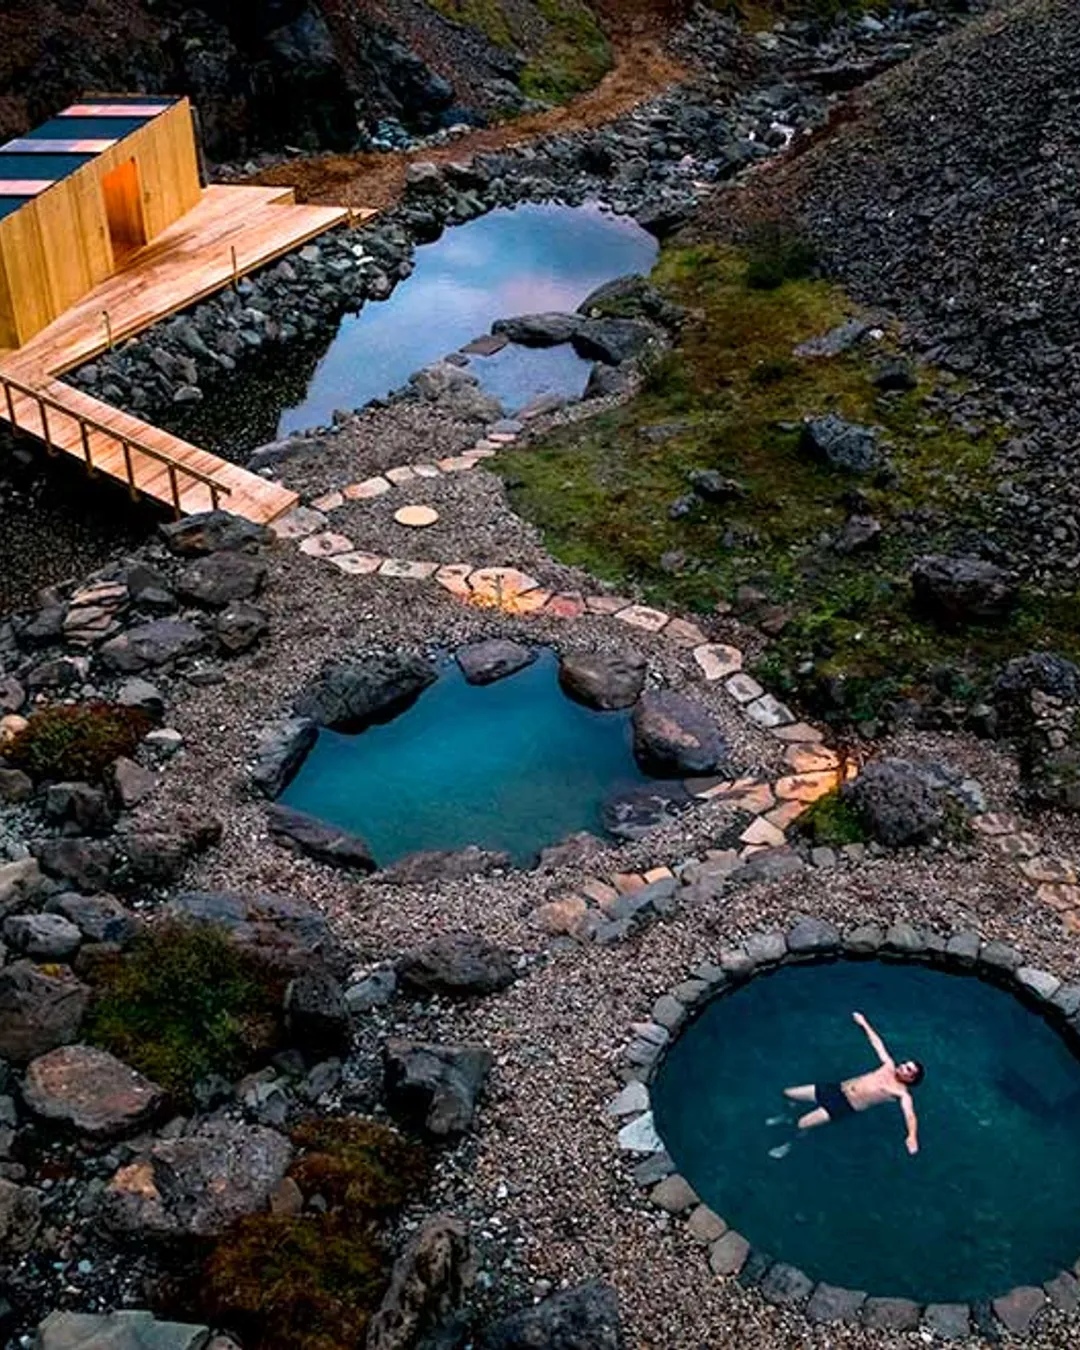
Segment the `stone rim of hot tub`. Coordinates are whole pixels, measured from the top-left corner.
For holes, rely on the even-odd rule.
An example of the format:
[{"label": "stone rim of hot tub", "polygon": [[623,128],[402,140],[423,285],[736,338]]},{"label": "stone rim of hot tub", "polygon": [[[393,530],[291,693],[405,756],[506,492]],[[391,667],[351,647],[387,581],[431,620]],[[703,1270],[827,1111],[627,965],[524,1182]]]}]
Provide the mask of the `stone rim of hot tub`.
[{"label": "stone rim of hot tub", "polygon": [[681,1222],[691,1239],[708,1250],[712,1274],[758,1288],[769,1304],[803,1314],[813,1323],[847,1322],[869,1329],[910,1330],[923,1326],[949,1340],[979,1333],[988,1315],[995,1329],[1021,1338],[1035,1332],[1047,1307],[1070,1313],[1080,1306],[1080,1254],[1071,1269],[1062,1270],[1038,1286],[1015,1286],[985,1302],[927,1303],[818,1282],[797,1267],[768,1257],[700,1200],[687,1180],[679,1174],[654,1125],[650,1091],[668,1049],[707,1005],[758,976],[786,965],[872,959],[928,965],[989,980],[1047,1019],[1065,1040],[1080,1039],[1080,983],[1067,984],[1047,970],[1026,963],[1020,950],[997,939],[987,940],[974,928],[956,930],[947,936],[899,922],[886,929],[872,920],[843,932],[829,920],[806,916],[785,931],[773,929],[753,931],[739,947],[722,950],[715,963],[705,962],[653,1003],[648,1019],[633,1025],[633,1039],[622,1049],[619,1071],[625,1085],[607,1105],[606,1114],[618,1124],[617,1142],[620,1153],[639,1157],[632,1176],[654,1205]]}]

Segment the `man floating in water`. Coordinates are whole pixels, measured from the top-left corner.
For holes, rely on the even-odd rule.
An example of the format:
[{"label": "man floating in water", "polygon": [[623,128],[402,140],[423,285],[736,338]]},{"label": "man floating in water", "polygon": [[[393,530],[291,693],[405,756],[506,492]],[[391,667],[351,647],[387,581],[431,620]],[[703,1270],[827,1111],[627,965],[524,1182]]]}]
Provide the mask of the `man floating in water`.
[{"label": "man floating in water", "polygon": [[[892,1101],[899,1103],[907,1126],[906,1147],[910,1155],[918,1153],[918,1121],[910,1091],[924,1079],[924,1068],[913,1059],[896,1064],[879,1035],[860,1012],[854,1012],[853,1020],[865,1033],[881,1064],[871,1072],[839,1082],[803,1085],[784,1089],[785,1096],[795,1102],[815,1104],[815,1109],[800,1117],[797,1123],[800,1130],[811,1129]],[[770,1151],[772,1157],[783,1157],[791,1147],[787,1144]]]}]

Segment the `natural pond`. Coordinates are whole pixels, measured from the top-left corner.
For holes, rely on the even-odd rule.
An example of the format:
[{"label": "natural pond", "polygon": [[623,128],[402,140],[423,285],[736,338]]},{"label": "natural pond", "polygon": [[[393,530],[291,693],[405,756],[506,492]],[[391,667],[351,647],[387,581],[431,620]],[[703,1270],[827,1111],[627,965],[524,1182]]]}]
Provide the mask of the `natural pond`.
[{"label": "natural pond", "polygon": [[[652,1094],[657,1130],[677,1167],[701,1198],[755,1246],[829,1284],[926,1302],[974,1301],[999,1295],[1019,1284],[1039,1285],[1073,1264],[1080,1252],[1080,1129],[1080,1061],[1053,1027],[1010,992],[969,975],[876,960],[784,967],[713,1001],[675,1042],[661,1066]],[[911,1057],[925,1065],[926,1079],[912,1092],[919,1119],[920,1152],[907,1155],[902,1113],[890,1103],[809,1131],[795,1132],[795,1119],[813,1106],[786,1101],[784,1086],[841,1080],[877,1067],[877,1059],[851,1014],[858,1009],[880,1033],[897,1062]]]},{"label": "natural pond", "polygon": [[530,865],[540,849],[582,829],[603,834],[602,809],[605,800],[649,781],[633,759],[630,711],[596,712],[565,697],[558,684],[558,662],[553,652],[543,650],[535,661],[517,673],[487,685],[469,685],[455,662],[444,665],[438,680],[398,717],[351,735],[325,730],[279,801],[365,838],[379,866],[387,866],[412,851],[461,848],[471,844],[509,852],[517,865]]},{"label": "natural pond", "polygon": [[[329,423],[336,409],[356,409],[405,385],[412,374],[484,334],[498,318],[543,311],[573,311],[599,285],[624,275],[652,270],[658,251],[657,241],[633,221],[592,204],[575,207],[529,203],[499,210],[445,231],[437,241],[416,248],[414,271],[385,302],[367,304],[359,313],[345,316],[333,341],[317,365],[303,397],[281,413],[278,435]],[[591,367],[566,348],[557,354],[513,348],[493,358],[474,358],[470,366],[483,385],[515,410],[543,391],[581,394]]]}]

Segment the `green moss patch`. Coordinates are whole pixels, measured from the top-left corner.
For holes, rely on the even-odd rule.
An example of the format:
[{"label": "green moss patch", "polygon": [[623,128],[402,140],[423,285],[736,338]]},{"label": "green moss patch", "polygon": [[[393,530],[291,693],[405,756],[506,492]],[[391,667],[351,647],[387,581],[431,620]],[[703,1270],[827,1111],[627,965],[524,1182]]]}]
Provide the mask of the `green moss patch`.
[{"label": "green moss patch", "polygon": [[85,1034],[88,1040],[136,1067],[184,1103],[199,1080],[215,1073],[231,1079],[240,1076],[273,1049],[277,1041],[282,988],[251,954],[235,945],[224,931],[206,925],[161,924],[136,942],[131,951],[100,967],[96,979],[95,996]]},{"label": "green moss patch", "polygon": [[[792,350],[856,315],[843,290],[825,280],[805,276],[765,288],[748,284],[747,255],[726,246],[668,249],[653,276],[657,285],[691,313],[676,350],[649,363],[642,394],[626,406],[553,433],[545,442],[516,450],[497,461],[516,510],[539,525],[554,555],[618,586],[637,586],[651,604],[706,613],[753,587],[787,620],[758,669],[775,692],[803,696],[820,715],[853,722],[875,716],[884,702],[948,684],[947,697],[972,697],[995,663],[1036,646],[1080,656],[1077,596],[1026,593],[1010,625],[944,633],[912,612],[908,571],[923,553],[959,551],[985,526],[993,485],[989,466],[1003,429],[971,434],[955,426],[941,400],[960,389],[954,381],[923,370],[914,392],[881,396],[873,383],[878,361],[893,348],[889,335],[832,358],[798,359]],[[870,479],[831,471],[800,449],[801,419],[828,413],[876,427],[889,452],[890,472]],[[877,548],[845,556],[830,547],[855,503],[883,525]],[[690,473],[711,469],[739,484],[740,494],[717,504],[690,494]],[[686,513],[673,520],[670,507],[684,497]]]},{"label": "green moss patch", "polygon": [[393,1265],[385,1237],[385,1223],[428,1181],[427,1155],[388,1127],[354,1117],[316,1119],[294,1131],[294,1141],[304,1152],[291,1173],[307,1199],[319,1194],[330,1208],[296,1215],[255,1215],[238,1223],[216,1246],[206,1266],[203,1292],[208,1316],[238,1332],[249,1350],[336,1350],[363,1344],[368,1322],[380,1303]]},{"label": "green moss patch", "polygon": [[852,805],[842,797],[838,789],[812,803],[800,818],[798,824],[799,832],[817,846],[841,847],[849,844],[866,842],[867,836],[858,813]]}]

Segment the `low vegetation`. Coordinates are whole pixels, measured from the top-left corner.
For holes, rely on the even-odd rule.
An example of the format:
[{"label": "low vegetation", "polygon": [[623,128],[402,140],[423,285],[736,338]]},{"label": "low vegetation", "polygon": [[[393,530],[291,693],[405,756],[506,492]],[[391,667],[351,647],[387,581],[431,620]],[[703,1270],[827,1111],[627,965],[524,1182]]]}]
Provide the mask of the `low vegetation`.
[{"label": "low vegetation", "polygon": [[320,1196],[327,1208],[293,1215],[258,1214],[240,1222],[216,1247],[206,1267],[203,1293],[208,1317],[236,1331],[250,1350],[331,1350],[363,1344],[367,1323],[379,1304],[389,1279],[391,1262],[385,1236],[386,1222],[427,1182],[427,1155],[387,1127],[354,1117],[316,1119],[294,1131],[293,1139],[303,1153],[291,1172],[305,1198]]},{"label": "low vegetation", "polygon": [[[545,441],[499,458],[515,509],[538,524],[555,555],[619,586],[637,586],[653,604],[704,613],[733,606],[754,623],[767,615],[773,639],[757,670],[773,690],[800,695],[819,715],[846,722],[872,719],[890,702],[931,691],[945,698],[972,699],[998,660],[1041,646],[1080,656],[1077,596],[1025,594],[1008,627],[974,626],[945,634],[913,613],[908,573],[914,559],[924,553],[962,551],[980,533],[992,495],[990,465],[1001,429],[971,430],[949,415],[949,399],[963,390],[957,378],[920,369],[915,390],[881,394],[873,378],[895,346],[887,331],[831,358],[799,358],[794,347],[852,318],[855,309],[839,287],[807,273],[809,257],[798,241],[773,234],[748,253],[717,244],[666,250],[653,280],[690,314],[677,350],[650,363],[641,395],[623,407],[555,432]],[[877,429],[889,456],[886,470],[867,477],[836,472],[807,456],[800,446],[802,420],[829,412]],[[874,517],[881,535],[860,551],[847,553],[832,547],[851,514]],[[713,469],[732,485],[728,500],[709,501],[691,491],[691,473]]]},{"label": "low vegetation", "polygon": [[866,841],[867,835],[857,811],[841,794],[838,789],[811,803],[799,820],[799,830],[813,845],[837,848]]},{"label": "low vegetation", "polygon": [[120,756],[131,756],[152,724],[144,712],[103,702],[72,705],[56,704],[32,713],[26,726],[5,746],[4,759],[13,766],[22,769],[36,781],[76,781],[99,782],[110,764]]},{"label": "low vegetation", "polygon": [[277,1042],[282,990],[255,957],[232,942],[223,930],[205,925],[162,923],[138,940],[131,951],[100,967],[96,979],[95,996],[87,1031],[87,1040],[109,1050],[171,1092],[180,1103],[188,1102],[198,1081],[215,1073],[232,1080],[252,1068]]}]

